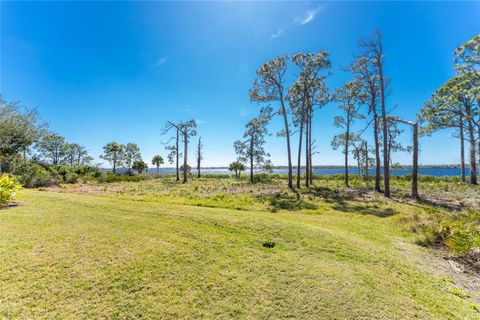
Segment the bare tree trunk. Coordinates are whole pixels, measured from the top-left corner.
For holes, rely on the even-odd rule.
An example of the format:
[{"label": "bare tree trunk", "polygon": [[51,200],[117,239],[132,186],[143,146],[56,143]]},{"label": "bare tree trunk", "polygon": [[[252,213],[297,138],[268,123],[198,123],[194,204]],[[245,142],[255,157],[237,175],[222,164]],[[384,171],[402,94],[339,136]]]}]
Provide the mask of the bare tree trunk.
[{"label": "bare tree trunk", "polygon": [[470,183],[473,184],[477,184],[476,167],[476,152],[475,139],[472,110],[471,111],[471,106],[468,102],[466,105],[467,118],[468,126],[468,130],[470,146]]},{"label": "bare tree trunk", "polygon": [[348,165],[349,139],[349,134],[350,130],[349,125],[350,120],[347,117],[347,126],[345,142],[345,178],[344,176],[345,181],[345,185],[349,188],[349,180]]},{"label": "bare tree trunk", "polygon": [[413,126],[413,161],[412,182],[412,198],[417,199],[418,199],[418,125],[416,122]]},{"label": "bare tree trunk", "polygon": [[[478,135],[477,139],[478,137],[477,143],[478,141],[478,151],[477,149],[478,153],[478,164],[480,167],[480,119],[479,117],[477,125],[478,129]],[[479,107],[480,109],[480,105],[479,103]]]},{"label": "bare tree trunk", "polygon": [[313,185],[313,165],[312,158],[313,150],[312,152],[313,147],[312,136],[312,122],[313,112],[314,111],[310,110],[309,123],[309,173],[310,185]]},{"label": "bare tree trunk", "polygon": [[197,177],[199,178],[201,177],[200,166],[200,161],[201,161],[199,157],[197,160]]},{"label": "bare tree trunk", "polygon": [[377,59],[378,64],[380,85],[381,101],[381,108],[383,127],[383,156],[384,178],[384,194],[387,198],[391,196],[390,191],[389,153],[388,142],[388,126],[386,113],[385,106],[384,78],[383,77],[383,68],[380,54]]},{"label": "bare tree trunk", "polygon": [[357,151],[357,164],[358,178],[362,177],[361,176],[361,166],[360,151]]},{"label": "bare tree trunk", "polygon": [[459,121],[460,141],[461,164],[461,182],[465,182],[466,181],[465,176],[465,157],[464,136],[463,119],[463,115],[460,111]]},{"label": "bare tree trunk", "polygon": [[187,161],[188,143],[188,132],[186,128],[184,130],[184,159],[183,178],[183,183],[187,183],[188,181],[188,174]]},{"label": "bare tree trunk", "polygon": [[176,138],[176,181],[178,181],[180,180],[179,173],[179,131],[177,127]]},{"label": "bare tree trunk", "polygon": [[304,121],[304,117],[302,116],[300,127],[299,136],[298,158],[297,165],[297,188],[301,188],[301,157],[302,143],[303,133]]},{"label": "bare tree trunk", "polygon": [[250,141],[250,182],[253,183],[254,181],[253,165],[254,157],[253,151],[254,147],[254,137],[252,134]]},{"label": "bare tree trunk", "polygon": [[380,174],[381,169],[380,150],[378,132],[379,131],[378,126],[378,117],[375,110],[374,119],[374,133],[375,155],[375,191],[379,192],[381,191],[380,186],[381,172]]},{"label": "bare tree trunk", "polygon": [[200,178],[201,176],[201,156],[202,158],[201,149],[201,136],[198,141],[197,152],[197,177]]},{"label": "bare tree trunk", "polygon": [[366,160],[365,167],[365,177],[368,181],[369,173],[369,161],[368,144],[366,140],[365,141],[365,162]]},{"label": "bare tree trunk", "polygon": [[310,184],[310,160],[309,155],[310,151],[309,138],[309,133],[310,131],[308,119],[309,115],[307,113],[307,119],[305,124],[306,128],[305,139],[305,173],[306,177],[305,178],[305,186],[308,188]]},{"label": "bare tree trunk", "polygon": [[279,87],[281,108],[281,112],[283,115],[285,129],[287,144],[288,167],[288,188],[293,189],[292,168],[291,154],[290,135],[288,119],[283,96],[283,89],[280,85]]}]

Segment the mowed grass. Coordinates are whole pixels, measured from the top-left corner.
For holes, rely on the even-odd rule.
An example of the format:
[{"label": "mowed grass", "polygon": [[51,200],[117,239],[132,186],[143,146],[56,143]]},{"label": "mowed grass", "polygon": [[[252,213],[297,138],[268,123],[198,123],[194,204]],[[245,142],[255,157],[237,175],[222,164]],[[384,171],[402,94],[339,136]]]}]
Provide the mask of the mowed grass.
[{"label": "mowed grass", "polygon": [[[479,319],[480,315],[472,306],[471,301],[452,293],[451,283],[431,274],[418,262],[417,255],[425,254],[424,249],[413,245],[414,238],[401,227],[397,215],[387,216],[371,214],[364,210],[341,210],[327,203],[320,205],[318,210],[292,212],[284,211],[276,212],[197,207],[154,201],[139,201],[133,197],[25,191],[20,206],[0,211],[0,318],[55,319],[90,318],[137,319],[394,319]],[[273,248],[265,248],[262,244],[267,241],[276,243]],[[398,204],[395,210],[403,210]]]}]

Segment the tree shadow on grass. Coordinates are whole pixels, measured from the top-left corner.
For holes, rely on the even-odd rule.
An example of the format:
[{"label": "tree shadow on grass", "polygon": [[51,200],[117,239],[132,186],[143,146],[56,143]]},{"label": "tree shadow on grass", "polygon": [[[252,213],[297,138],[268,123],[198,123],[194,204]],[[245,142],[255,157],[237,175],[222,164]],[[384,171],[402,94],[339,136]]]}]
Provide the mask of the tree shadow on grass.
[{"label": "tree shadow on grass", "polygon": [[316,197],[318,197],[322,198],[328,202],[346,201],[350,201],[354,200],[354,198],[353,194],[349,194],[336,189],[332,189],[327,187],[313,187],[308,190],[308,193]]},{"label": "tree shadow on grass", "polygon": [[270,211],[275,212],[281,209],[291,211],[296,211],[304,209],[308,209],[313,210],[318,209],[318,205],[305,201],[297,190],[293,190],[294,194],[284,193],[278,193],[268,198],[271,207]]},{"label": "tree shadow on grass", "polygon": [[339,211],[353,213],[358,213],[364,215],[373,215],[382,218],[390,217],[398,213],[398,211],[392,208],[381,208],[375,205],[369,206],[370,205],[350,204],[343,201],[339,201],[332,206],[333,209]]},{"label": "tree shadow on grass", "polygon": [[398,213],[398,211],[392,208],[381,208],[375,204],[371,205],[363,203],[358,199],[366,194],[368,190],[338,190],[325,187],[315,187],[310,189],[309,193],[316,197],[320,197],[326,202],[332,204],[332,208],[338,211],[355,213],[359,213],[365,215],[372,215],[383,218],[392,216]]}]

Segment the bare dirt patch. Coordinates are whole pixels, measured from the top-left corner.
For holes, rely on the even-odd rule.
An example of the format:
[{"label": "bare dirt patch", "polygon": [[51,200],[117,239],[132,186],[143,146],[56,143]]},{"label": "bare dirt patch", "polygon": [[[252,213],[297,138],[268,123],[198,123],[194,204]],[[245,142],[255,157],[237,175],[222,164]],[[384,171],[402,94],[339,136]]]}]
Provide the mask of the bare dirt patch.
[{"label": "bare dirt patch", "polygon": [[452,283],[452,286],[454,286],[469,294],[471,299],[476,303],[480,305],[480,270],[476,267],[469,263],[467,263],[463,260],[450,256],[446,250],[439,248],[432,250],[418,250],[419,248],[413,244],[403,242],[399,242],[398,245],[399,249],[407,256],[415,261],[436,276],[441,277]]}]

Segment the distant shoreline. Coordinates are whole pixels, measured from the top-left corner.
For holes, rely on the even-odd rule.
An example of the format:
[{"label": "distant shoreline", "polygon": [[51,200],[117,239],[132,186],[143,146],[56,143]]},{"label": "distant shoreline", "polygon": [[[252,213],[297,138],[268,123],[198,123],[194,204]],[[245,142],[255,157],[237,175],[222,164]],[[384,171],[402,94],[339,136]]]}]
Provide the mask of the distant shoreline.
[{"label": "distant shoreline", "polygon": [[[434,169],[459,169],[461,168],[460,164],[453,164],[451,165],[419,165],[419,168]],[[313,166],[313,169],[342,169],[345,167],[342,165],[320,165],[316,166]],[[228,166],[221,166],[217,167],[213,166],[207,167],[201,167],[201,169],[214,170],[228,170]],[[404,169],[411,169],[413,165],[400,165],[391,167],[393,171],[393,169],[399,170]],[[273,166],[272,169],[287,169],[289,166]],[[175,167],[167,167],[163,166],[159,169],[164,169],[175,170]],[[358,167],[355,165],[350,165],[349,168],[355,169]],[[102,167],[101,170],[112,170],[112,168],[108,168]],[[467,169],[469,168],[469,164],[465,164],[465,168]],[[300,169],[305,169],[305,167],[301,165]],[[372,165],[370,169],[374,169],[376,167]],[[156,167],[149,167],[149,169],[156,169]],[[292,166],[295,170],[298,166]],[[196,168],[192,167],[192,170],[196,170]]]}]

